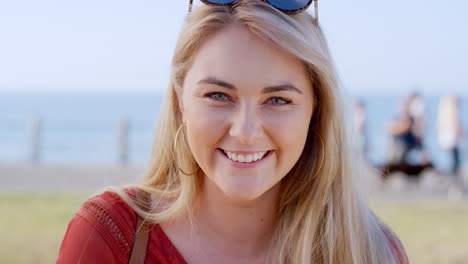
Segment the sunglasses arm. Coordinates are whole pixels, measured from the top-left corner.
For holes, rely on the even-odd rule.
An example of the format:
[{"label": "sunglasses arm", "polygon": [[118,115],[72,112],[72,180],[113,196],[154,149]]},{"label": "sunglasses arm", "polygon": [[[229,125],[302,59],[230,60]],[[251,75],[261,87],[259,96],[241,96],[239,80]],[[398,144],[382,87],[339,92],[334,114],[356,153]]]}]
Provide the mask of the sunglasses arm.
[{"label": "sunglasses arm", "polygon": [[318,10],[318,0],[314,0],[314,7],[315,11],[314,9],[315,19],[315,21],[318,25],[318,17],[319,19]]},{"label": "sunglasses arm", "polygon": [[191,12],[193,3],[193,0],[190,0],[189,3],[189,7],[188,12]]}]

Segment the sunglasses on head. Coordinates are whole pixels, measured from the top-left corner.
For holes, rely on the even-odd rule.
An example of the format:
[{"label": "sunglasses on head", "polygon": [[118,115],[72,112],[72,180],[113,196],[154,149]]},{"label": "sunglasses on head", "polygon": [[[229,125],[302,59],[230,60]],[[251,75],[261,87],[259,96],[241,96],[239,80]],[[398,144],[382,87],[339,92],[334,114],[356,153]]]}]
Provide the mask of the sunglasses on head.
[{"label": "sunglasses on head", "polygon": [[[299,13],[305,11],[314,1],[315,11],[315,19],[318,23],[318,0],[261,0],[267,3],[279,10],[287,14],[294,14]],[[230,5],[240,0],[201,0],[204,4],[209,5]],[[193,0],[189,0],[189,13],[192,8]]]}]

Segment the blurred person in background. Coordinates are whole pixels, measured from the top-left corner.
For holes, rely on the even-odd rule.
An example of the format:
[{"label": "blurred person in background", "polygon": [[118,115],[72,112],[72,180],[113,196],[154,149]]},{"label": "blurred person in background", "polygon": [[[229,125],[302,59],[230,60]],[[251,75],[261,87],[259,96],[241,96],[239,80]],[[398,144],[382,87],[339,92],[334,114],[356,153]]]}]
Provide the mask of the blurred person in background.
[{"label": "blurred person in background", "polygon": [[415,137],[416,143],[416,148],[419,152],[419,155],[421,164],[427,164],[431,163],[430,155],[425,146],[426,127],[427,125],[426,108],[424,99],[419,92],[414,92],[409,95],[409,115],[414,122],[412,128],[413,133]]},{"label": "blurred person in background", "polygon": [[424,152],[424,139],[426,123],[425,104],[424,100],[419,92],[414,92],[409,95],[408,99],[408,115],[412,121],[411,130],[414,136],[415,140],[415,147]]},{"label": "blurred person in background", "polygon": [[460,153],[459,146],[462,135],[463,134],[460,116],[459,105],[459,100],[457,96],[453,95],[448,95],[441,97],[438,110],[437,123],[437,137],[439,146],[443,149],[448,152],[450,159],[450,174],[452,174],[454,178],[449,191],[449,195],[454,196],[459,196],[462,191],[462,183],[460,173]]},{"label": "blurred person in background", "polygon": [[149,170],[145,177],[136,184],[115,188],[93,197],[84,204],[70,223],[62,243],[57,263],[172,263],[278,263],[303,264],[307,263],[406,264],[408,260],[399,239],[371,210],[361,195],[363,185],[356,182],[368,167],[355,156],[346,127],[347,112],[343,108],[342,96],[326,41],[317,18],[304,11],[312,1],[266,1],[242,0],[223,5],[229,1],[203,1],[204,5],[189,13],[174,52],[170,84],[161,112]]},{"label": "blurred person in background", "polygon": [[410,114],[410,101],[408,97],[401,103],[399,116],[394,120],[390,122],[387,126],[387,130],[391,138],[391,142],[389,154],[389,158],[388,162],[391,164],[409,164],[409,156],[410,152],[418,147],[417,137],[414,132],[415,122],[413,118]]},{"label": "blurred person in background", "polygon": [[407,96],[402,102],[400,106],[400,112],[398,117],[387,125],[387,130],[391,140],[389,149],[388,164],[399,166],[425,166],[430,164],[429,155],[424,147],[425,123],[425,109],[424,102],[419,93],[415,92]]}]

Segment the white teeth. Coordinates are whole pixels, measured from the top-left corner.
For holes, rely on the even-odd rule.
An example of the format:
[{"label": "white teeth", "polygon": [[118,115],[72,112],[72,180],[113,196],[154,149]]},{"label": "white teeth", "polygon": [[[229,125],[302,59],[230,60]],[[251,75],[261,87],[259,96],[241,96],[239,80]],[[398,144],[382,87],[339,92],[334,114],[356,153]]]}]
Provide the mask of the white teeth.
[{"label": "white teeth", "polygon": [[266,153],[266,151],[252,154],[245,155],[233,153],[226,151],[223,150],[224,152],[231,160],[244,163],[248,163],[256,161],[262,159]]},{"label": "white teeth", "polygon": [[253,161],[255,161],[259,159],[259,157],[258,153],[255,153],[253,156]]}]

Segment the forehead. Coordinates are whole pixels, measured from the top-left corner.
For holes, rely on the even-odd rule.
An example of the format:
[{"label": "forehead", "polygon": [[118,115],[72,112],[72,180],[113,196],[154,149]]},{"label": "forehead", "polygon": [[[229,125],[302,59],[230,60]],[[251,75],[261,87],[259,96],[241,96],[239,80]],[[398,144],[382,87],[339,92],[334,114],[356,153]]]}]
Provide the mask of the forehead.
[{"label": "forehead", "polygon": [[193,71],[202,77],[209,75],[213,77],[222,78],[228,81],[235,82],[263,82],[263,85],[271,85],[280,82],[295,80],[298,82],[308,82],[307,68],[302,61],[275,46],[270,42],[259,37],[243,26],[237,25],[231,25],[207,38],[203,43],[195,56],[192,67]]}]

